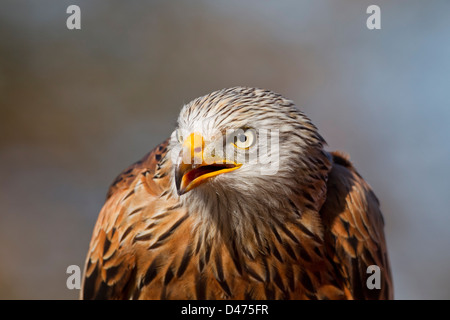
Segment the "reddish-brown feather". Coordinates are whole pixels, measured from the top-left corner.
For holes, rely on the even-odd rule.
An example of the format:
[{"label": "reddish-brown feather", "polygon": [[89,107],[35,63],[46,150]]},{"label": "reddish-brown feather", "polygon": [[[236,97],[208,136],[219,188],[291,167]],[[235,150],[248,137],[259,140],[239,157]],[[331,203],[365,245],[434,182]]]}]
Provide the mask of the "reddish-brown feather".
[{"label": "reddish-brown feather", "polygon": [[[169,192],[171,163],[167,157],[167,140],[139,161],[122,172],[109,189],[106,203],[102,209],[94,230],[87,258],[81,298],[86,299],[385,299],[392,298],[392,285],[383,230],[383,223],[378,201],[368,186],[351,165],[348,159],[337,153],[333,153],[333,164],[324,158],[318,180],[312,182],[307,190],[299,190],[298,196],[290,199],[294,218],[285,222],[275,223],[269,236],[258,240],[259,252],[248,252],[237,246],[232,237],[219,237],[211,240],[201,233],[192,216]],[[378,264],[382,270],[382,289],[374,291],[366,288],[366,271],[368,264]]]},{"label": "reddish-brown feather", "polygon": [[[333,156],[334,165],[329,175],[328,182],[327,198],[320,212],[325,228],[327,250],[333,261],[339,265],[337,269],[342,270],[340,274],[344,279],[347,287],[354,299],[393,299],[393,287],[384,234],[384,224],[378,201],[368,185],[355,170],[348,158],[341,153],[335,152]],[[366,285],[367,273],[367,266],[377,264],[381,269],[381,289],[368,289]]]}]

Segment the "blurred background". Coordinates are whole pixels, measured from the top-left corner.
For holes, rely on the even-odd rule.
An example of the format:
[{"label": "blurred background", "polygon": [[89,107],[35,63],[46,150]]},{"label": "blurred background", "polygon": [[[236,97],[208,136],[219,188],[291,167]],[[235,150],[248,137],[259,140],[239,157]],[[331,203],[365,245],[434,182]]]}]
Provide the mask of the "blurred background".
[{"label": "blurred background", "polygon": [[[450,1],[351,1],[261,1],[257,0],[187,1],[64,1],[0,0],[0,299],[76,299],[79,291],[66,289],[66,267],[73,264],[83,266],[92,230],[109,185],[118,173],[166,138],[174,128],[180,107],[192,99],[218,89],[238,85],[262,87],[278,92],[291,99],[313,120],[328,143],[328,150],[346,150],[362,175],[371,185],[381,201],[397,299],[450,299],[450,171],[448,162],[450,158]],[[381,30],[368,31],[366,8],[373,3],[381,7]],[[81,30],[66,29],[67,7],[73,3],[81,7]]]}]

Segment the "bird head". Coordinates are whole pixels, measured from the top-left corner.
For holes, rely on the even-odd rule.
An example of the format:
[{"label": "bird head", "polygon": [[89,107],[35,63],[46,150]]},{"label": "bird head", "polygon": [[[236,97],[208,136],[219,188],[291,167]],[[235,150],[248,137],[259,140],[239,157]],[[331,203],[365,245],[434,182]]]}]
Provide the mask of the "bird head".
[{"label": "bird head", "polygon": [[208,194],[234,193],[251,197],[254,191],[261,195],[287,191],[291,183],[310,173],[309,163],[311,156],[321,151],[324,141],[318,133],[316,128],[306,116],[296,108],[293,102],[284,98],[280,95],[267,90],[241,87],[236,87],[217,91],[194,100],[183,107],[178,118],[178,126],[171,136],[170,149],[171,160],[174,165],[173,183],[179,196],[186,196],[193,191]]}]

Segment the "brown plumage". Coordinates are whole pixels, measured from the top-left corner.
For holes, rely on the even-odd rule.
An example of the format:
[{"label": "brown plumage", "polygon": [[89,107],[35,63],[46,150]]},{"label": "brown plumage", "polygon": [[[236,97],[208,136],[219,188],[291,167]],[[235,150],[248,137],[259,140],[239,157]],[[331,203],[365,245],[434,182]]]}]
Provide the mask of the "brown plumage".
[{"label": "brown plumage", "polygon": [[[218,91],[195,100],[183,108],[179,121],[179,129],[185,137],[194,132],[200,132],[206,137],[203,148],[211,141],[218,141],[217,129],[227,123],[243,128],[264,126],[269,121],[275,121],[280,129],[280,169],[274,175],[258,176],[253,167],[247,164],[236,166],[220,164],[220,174],[206,178],[199,183],[188,186],[189,172],[205,165],[191,165],[186,169],[177,156],[185,151],[177,145],[195,142],[184,138],[168,140],[157,147],[141,160],[122,172],[109,189],[107,200],[101,211],[94,230],[87,258],[82,293],[85,299],[393,299],[392,283],[383,228],[384,223],[376,196],[351,164],[347,156],[337,152],[327,153],[322,147],[324,142],[312,124],[289,100],[266,90],[239,87]],[[381,270],[381,289],[367,289],[366,282],[369,275],[366,271],[369,265],[378,265]],[[199,118],[206,119],[212,115],[213,132],[194,124]]]}]

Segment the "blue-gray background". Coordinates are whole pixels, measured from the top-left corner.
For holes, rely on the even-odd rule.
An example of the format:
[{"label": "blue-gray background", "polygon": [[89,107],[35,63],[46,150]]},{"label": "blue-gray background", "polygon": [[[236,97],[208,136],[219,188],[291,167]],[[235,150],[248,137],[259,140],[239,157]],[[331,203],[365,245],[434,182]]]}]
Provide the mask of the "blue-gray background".
[{"label": "blue-gray background", "polygon": [[[398,299],[450,299],[450,169],[450,1],[330,1],[129,1],[47,1],[0,0],[0,298],[40,298],[73,299],[79,292],[66,289],[66,267],[72,264],[83,265],[92,230],[109,184],[118,172],[143,155],[171,133],[182,104],[216,89],[238,85],[263,87],[278,92],[295,101],[320,129],[331,150],[339,149],[348,152],[360,172],[372,186],[380,199],[386,222],[386,233]],[[66,27],[66,7],[71,4],[80,5],[82,13],[82,30],[70,32]],[[371,31],[366,28],[366,9],[371,3],[381,6],[382,30]]]}]

